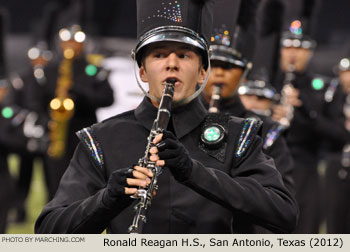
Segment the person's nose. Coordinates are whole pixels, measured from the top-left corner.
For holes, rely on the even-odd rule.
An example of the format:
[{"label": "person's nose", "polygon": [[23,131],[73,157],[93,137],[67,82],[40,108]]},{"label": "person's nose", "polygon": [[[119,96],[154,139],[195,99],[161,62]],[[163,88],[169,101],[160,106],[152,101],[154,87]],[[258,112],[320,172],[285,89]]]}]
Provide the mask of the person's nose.
[{"label": "person's nose", "polygon": [[169,54],[167,58],[167,70],[176,70],[176,72],[179,68],[179,60],[177,55],[173,52]]},{"label": "person's nose", "polygon": [[224,70],[224,69],[220,67],[216,67],[212,69],[213,73],[215,77],[220,77],[224,76],[225,71]]}]

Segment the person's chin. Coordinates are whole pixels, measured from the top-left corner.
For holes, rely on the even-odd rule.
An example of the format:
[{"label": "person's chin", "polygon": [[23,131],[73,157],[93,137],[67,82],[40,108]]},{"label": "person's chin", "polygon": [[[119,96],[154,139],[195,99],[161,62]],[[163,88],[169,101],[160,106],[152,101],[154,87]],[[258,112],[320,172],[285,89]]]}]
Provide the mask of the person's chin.
[{"label": "person's chin", "polygon": [[177,95],[175,94],[173,98],[173,102],[178,102],[184,99],[185,98],[181,95]]}]

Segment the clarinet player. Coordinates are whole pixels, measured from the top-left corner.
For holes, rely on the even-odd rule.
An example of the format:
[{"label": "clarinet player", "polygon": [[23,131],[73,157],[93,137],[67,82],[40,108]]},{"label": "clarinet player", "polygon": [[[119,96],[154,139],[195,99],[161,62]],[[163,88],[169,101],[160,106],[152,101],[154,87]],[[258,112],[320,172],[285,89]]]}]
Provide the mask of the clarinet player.
[{"label": "clarinet player", "polygon": [[[144,99],[136,109],[116,116],[82,130],[78,134],[81,140],[53,200],[45,206],[35,225],[35,233],[101,233],[106,229],[108,233],[127,233],[135,215],[134,205],[139,202],[132,197],[139,188],[147,188],[154,174],[144,167],[137,165],[139,158],[144,155],[152,125],[157,115],[159,103],[164,89],[164,82],[170,78],[176,79],[171,111],[171,116],[166,130],[155,137],[148,158],[162,168],[157,184],[158,188],[147,213],[142,233],[232,233],[232,222],[238,212],[249,215],[251,219],[269,229],[280,232],[291,232],[295,227],[297,215],[297,208],[294,198],[285,187],[271,159],[264,155],[261,150],[262,143],[259,133],[260,124],[254,120],[246,120],[228,116],[208,119],[206,110],[197,97],[204,86],[209,67],[207,37],[211,30],[211,19],[214,1],[210,0],[165,1],[155,0],[137,0],[138,26],[138,43],[133,54],[139,69],[140,80],[149,84],[149,90]],[[170,10],[164,14],[157,14],[165,8]],[[201,215],[197,214],[200,207]]]}]

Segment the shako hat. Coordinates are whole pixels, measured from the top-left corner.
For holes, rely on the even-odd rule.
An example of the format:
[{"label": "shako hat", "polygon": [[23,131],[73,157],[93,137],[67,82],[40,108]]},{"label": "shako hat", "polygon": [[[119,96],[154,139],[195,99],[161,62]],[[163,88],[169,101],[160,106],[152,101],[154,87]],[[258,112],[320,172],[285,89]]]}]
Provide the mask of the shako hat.
[{"label": "shako hat", "polygon": [[136,60],[140,67],[144,49],[149,45],[158,42],[172,41],[187,44],[199,49],[203,57],[203,62],[206,69],[208,65],[209,50],[208,41],[212,27],[212,24],[214,0],[137,0],[137,33],[138,43],[132,53],[132,57]]},{"label": "shako hat", "polygon": [[216,0],[214,19],[214,27],[211,38],[211,60],[217,60],[229,63],[238,67],[245,68],[251,60],[254,51],[255,43],[255,15],[259,1],[257,0]]}]

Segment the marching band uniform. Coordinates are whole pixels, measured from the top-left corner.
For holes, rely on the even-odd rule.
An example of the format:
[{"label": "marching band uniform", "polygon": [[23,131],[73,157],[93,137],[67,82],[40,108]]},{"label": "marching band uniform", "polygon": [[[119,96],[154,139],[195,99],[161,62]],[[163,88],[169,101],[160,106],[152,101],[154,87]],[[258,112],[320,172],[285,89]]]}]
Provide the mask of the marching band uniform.
[{"label": "marching band uniform", "polygon": [[[282,232],[289,232],[293,230],[296,220],[297,209],[293,197],[285,187],[272,161],[261,152],[260,124],[254,121],[228,117],[209,118],[205,109],[197,98],[186,104],[173,108],[168,130],[163,134],[167,141],[170,137],[177,151],[172,162],[164,157],[166,166],[158,178],[159,189],[148,212],[147,221],[144,227],[144,233],[231,233],[233,220],[241,213],[247,214],[256,222],[268,228]],[[146,96],[136,109],[116,116],[78,132],[81,141],[64,176],[54,199],[46,206],[36,222],[35,231],[39,233],[99,233],[106,229],[108,233],[126,233],[134,215],[133,207],[135,203],[125,194],[112,194],[111,191],[117,190],[116,183],[125,183],[125,169],[131,168],[143,154],[152,124],[158,111]],[[165,41],[171,41],[194,46],[203,56],[205,67],[208,53],[207,44],[199,34],[206,35],[210,33],[213,1],[173,1],[143,0],[138,2],[138,23],[139,43],[136,49],[136,60],[140,63],[145,47],[150,44]],[[210,129],[220,135],[218,142],[215,135],[213,140]],[[250,141],[242,141],[245,135]],[[160,151],[160,156],[167,150]],[[250,127],[252,131],[246,131]]]}]

